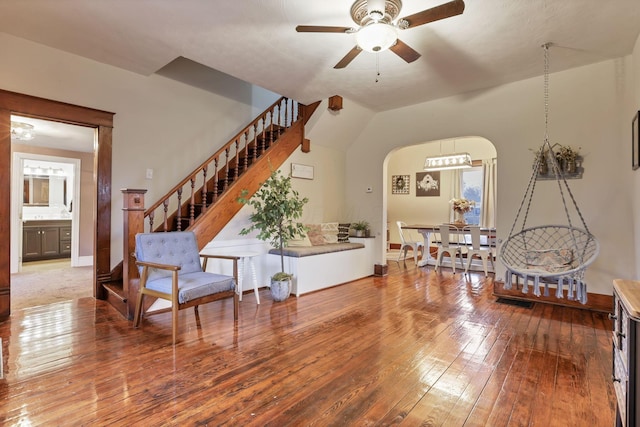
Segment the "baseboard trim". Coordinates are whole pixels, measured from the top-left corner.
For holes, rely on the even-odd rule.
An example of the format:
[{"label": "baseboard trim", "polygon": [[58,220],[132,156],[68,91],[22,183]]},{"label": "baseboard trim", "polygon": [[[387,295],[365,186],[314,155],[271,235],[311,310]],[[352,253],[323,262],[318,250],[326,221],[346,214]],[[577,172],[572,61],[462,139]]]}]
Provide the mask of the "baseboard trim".
[{"label": "baseboard trim", "polygon": [[83,257],[78,257],[78,259],[77,264],[72,267],[92,266],[93,264],[93,256],[81,256]]}]

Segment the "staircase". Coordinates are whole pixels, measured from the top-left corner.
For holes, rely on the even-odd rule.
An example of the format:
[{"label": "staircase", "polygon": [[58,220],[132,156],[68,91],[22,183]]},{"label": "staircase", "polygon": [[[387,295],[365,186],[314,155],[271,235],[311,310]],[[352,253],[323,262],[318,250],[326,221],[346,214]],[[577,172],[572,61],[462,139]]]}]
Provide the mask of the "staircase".
[{"label": "staircase", "polygon": [[319,102],[306,106],[283,97],[269,107],[226,144],[212,155],[156,202],[144,210],[144,190],[123,190],[125,218],[124,225],[124,254],[129,254],[111,273],[112,280],[104,284],[107,300],[127,318],[132,319],[138,284],[138,275],[132,254],[135,249],[135,234],[141,232],[157,232],[190,230],[195,232],[200,250],[214,238],[243,206],[236,200],[244,188],[252,196],[270,175],[272,170],[278,168],[301,144],[305,152],[304,126],[317,107]]}]

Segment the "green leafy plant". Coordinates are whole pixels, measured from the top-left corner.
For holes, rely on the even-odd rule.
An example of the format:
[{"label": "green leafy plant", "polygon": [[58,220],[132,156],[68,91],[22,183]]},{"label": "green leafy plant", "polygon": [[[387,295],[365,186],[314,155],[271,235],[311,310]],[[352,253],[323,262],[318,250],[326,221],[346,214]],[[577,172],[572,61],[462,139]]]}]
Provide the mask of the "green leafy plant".
[{"label": "green leafy plant", "polygon": [[246,235],[254,231],[258,231],[257,238],[264,241],[269,241],[275,248],[279,249],[281,261],[281,271],[272,277],[275,280],[285,280],[291,278],[290,274],[284,272],[284,258],[283,249],[288,241],[306,232],[304,225],[296,221],[302,216],[304,206],[308,201],[307,197],[301,198],[298,192],[291,187],[291,177],[284,176],[277,170],[272,172],[270,176],[253,196],[248,198],[248,191],[243,189],[237,202],[248,205],[254,208],[254,212],[250,215],[249,219],[252,223],[250,227],[244,228],[240,231],[240,235]]},{"label": "green leafy plant", "polygon": [[370,228],[370,226],[369,222],[363,220],[351,224],[351,229],[352,227],[355,231],[356,230],[364,231]]}]

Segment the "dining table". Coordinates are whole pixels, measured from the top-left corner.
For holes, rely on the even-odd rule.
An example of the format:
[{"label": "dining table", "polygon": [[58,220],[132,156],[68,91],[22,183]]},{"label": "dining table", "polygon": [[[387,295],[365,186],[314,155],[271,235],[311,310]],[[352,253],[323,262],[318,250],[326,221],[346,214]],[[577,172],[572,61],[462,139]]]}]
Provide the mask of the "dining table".
[{"label": "dining table", "polygon": [[[436,225],[422,224],[409,224],[402,226],[402,229],[415,230],[423,236],[426,250],[421,260],[418,261],[418,266],[421,267],[428,265],[430,263],[435,264],[435,260],[431,255],[429,248],[430,237],[436,228],[440,227],[440,224]],[[487,228],[481,227],[480,232],[481,236],[485,236],[487,240],[487,246],[495,247],[496,228]],[[450,234],[465,235],[469,235],[469,231],[464,229],[467,225],[456,224],[448,224],[450,227]],[[465,244],[469,240],[465,237]]]}]

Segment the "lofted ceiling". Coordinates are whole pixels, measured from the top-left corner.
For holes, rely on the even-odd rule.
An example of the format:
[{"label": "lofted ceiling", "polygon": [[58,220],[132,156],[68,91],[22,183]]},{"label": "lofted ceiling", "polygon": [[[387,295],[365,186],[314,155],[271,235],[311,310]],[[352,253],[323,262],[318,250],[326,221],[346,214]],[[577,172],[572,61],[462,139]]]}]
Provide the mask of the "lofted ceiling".
[{"label": "lofted ceiling", "polygon": [[[465,0],[466,7],[462,15],[400,31],[400,39],[422,55],[410,65],[390,51],[375,53],[362,52],[344,69],[332,68],[355,44],[354,34],[320,33],[296,33],[296,25],[356,26],[349,15],[351,1],[340,0],[1,0],[0,5],[0,31],[144,75],[151,75],[181,56],[212,69],[212,79],[218,78],[221,72],[307,104],[337,94],[375,111],[382,111],[449,96],[460,95],[539,75],[543,72],[543,43],[551,42],[551,72],[624,56],[631,53],[640,31],[640,0]],[[447,0],[403,0],[402,17],[442,4]]]}]

